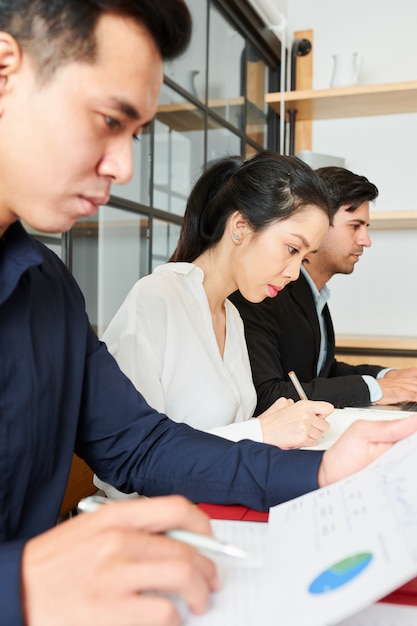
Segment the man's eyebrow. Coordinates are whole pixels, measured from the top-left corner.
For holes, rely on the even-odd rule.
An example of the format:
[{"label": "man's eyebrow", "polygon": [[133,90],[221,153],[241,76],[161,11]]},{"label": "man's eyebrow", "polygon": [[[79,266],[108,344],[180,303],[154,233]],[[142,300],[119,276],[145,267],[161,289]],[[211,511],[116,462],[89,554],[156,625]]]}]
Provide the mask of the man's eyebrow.
[{"label": "man's eyebrow", "polygon": [[369,226],[369,222],[366,220],[365,220],[358,218],[351,218],[353,219],[349,220],[349,223],[357,223],[363,225]]},{"label": "man's eyebrow", "polygon": [[[113,106],[118,109],[123,114],[130,119],[134,121],[141,121],[141,116],[137,109],[127,102],[116,98],[112,98],[110,102],[112,107]],[[141,124],[141,132],[150,126],[153,120],[153,118]]]},{"label": "man's eyebrow", "polygon": [[136,108],[126,101],[121,99],[116,98],[112,98],[109,100],[109,104],[117,109],[127,117],[132,120],[136,121],[140,120],[140,114]]}]

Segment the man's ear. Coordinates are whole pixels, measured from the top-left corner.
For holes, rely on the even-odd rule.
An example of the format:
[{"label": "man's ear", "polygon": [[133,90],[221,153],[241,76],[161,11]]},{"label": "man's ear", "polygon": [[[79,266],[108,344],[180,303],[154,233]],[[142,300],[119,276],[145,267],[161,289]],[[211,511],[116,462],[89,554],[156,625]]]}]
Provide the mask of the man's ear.
[{"label": "man's ear", "polygon": [[12,87],[12,78],[20,66],[22,58],[21,50],[19,45],[15,39],[10,34],[0,31],[0,112],[2,105],[1,106],[2,98],[6,93],[8,89]]}]

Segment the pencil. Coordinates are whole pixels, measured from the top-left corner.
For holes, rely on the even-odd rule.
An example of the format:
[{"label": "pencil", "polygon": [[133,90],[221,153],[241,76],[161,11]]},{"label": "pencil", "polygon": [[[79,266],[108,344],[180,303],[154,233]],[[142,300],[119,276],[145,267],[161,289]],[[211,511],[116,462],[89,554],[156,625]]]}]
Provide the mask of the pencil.
[{"label": "pencil", "polygon": [[[163,533],[170,538],[189,544],[199,550],[217,553],[238,558],[244,559],[248,558],[248,553],[244,550],[234,545],[223,542],[213,537],[195,532],[182,529],[172,529]],[[83,512],[92,512],[99,509],[103,505],[108,504],[115,501],[110,498],[99,496],[90,496],[81,500],[78,504],[78,509]]]},{"label": "pencil", "polygon": [[289,371],[288,375],[294,386],[301,400],[308,400],[308,398],[294,371]]}]

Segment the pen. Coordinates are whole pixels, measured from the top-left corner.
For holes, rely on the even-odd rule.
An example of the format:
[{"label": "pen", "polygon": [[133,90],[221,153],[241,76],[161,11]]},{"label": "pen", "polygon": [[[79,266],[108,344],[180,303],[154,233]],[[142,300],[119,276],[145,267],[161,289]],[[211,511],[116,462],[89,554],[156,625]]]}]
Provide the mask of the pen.
[{"label": "pen", "polygon": [[[248,558],[248,553],[244,550],[234,545],[223,542],[213,537],[195,532],[182,529],[173,529],[165,532],[164,534],[169,537],[176,540],[181,541],[198,549],[243,559]],[[106,497],[96,495],[84,498],[78,504],[78,509],[83,512],[91,512],[95,511],[105,504],[116,501]]]},{"label": "pen", "polygon": [[308,400],[308,398],[294,371],[289,371],[288,375],[292,382],[301,400]]}]

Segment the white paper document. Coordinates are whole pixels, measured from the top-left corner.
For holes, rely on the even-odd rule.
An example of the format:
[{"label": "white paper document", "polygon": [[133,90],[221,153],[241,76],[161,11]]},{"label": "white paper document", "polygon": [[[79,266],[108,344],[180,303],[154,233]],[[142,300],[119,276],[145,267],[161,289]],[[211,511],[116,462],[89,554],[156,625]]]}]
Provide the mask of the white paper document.
[{"label": "white paper document", "polygon": [[[217,560],[224,583],[221,591],[213,595],[212,607],[204,616],[188,618],[186,624],[196,626],[334,626],[342,621],[343,626],[395,626],[417,624],[417,612],[411,607],[397,607],[388,604],[371,606],[378,600],[417,575],[417,434],[397,444],[371,465],[355,475],[331,486],[305,495],[271,509],[268,523],[218,521],[213,524],[216,535],[245,549],[252,557],[248,562],[224,557]],[[397,617],[391,617],[397,609]]]},{"label": "white paper document", "polygon": [[207,613],[201,616],[189,616],[186,622],[187,626],[229,626],[262,625],[258,622],[259,614],[259,594],[265,574],[265,556],[267,551],[268,531],[268,524],[264,522],[252,522],[220,520],[212,520],[213,530],[218,538],[230,543],[237,545],[247,551],[249,555],[249,560],[243,560],[222,556],[214,558],[223,583],[221,590],[212,596],[211,608]]},{"label": "white paper document", "polygon": [[300,626],[322,626],[332,624],[364,608],[395,589],[417,575],[417,433],[392,447],[385,455],[357,474],[327,488],[316,491],[271,509],[269,527],[268,568],[272,573],[271,559],[280,564],[274,577],[279,591],[272,603],[283,619],[282,623]]},{"label": "white paper document", "polygon": [[376,421],[383,421],[409,417],[412,413],[406,411],[394,410],[388,410],[373,408],[355,408],[347,407],[343,409],[336,409],[328,416],[327,420],[330,426],[328,430],[316,446],[305,449],[325,450],[332,446],[340,437],[351,424],[360,419]]}]

